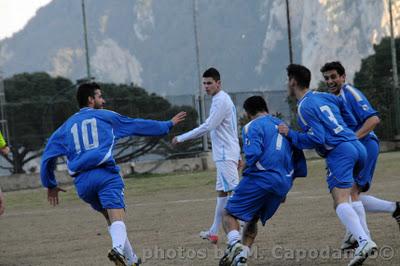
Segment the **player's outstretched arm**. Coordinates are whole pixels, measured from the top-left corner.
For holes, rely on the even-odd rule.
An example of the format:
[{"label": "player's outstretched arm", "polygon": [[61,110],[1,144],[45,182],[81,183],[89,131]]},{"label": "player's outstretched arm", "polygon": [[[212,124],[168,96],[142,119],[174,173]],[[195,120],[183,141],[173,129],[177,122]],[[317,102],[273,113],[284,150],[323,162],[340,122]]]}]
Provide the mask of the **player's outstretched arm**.
[{"label": "player's outstretched arm", "polygon": [[48,188],[47,197],[50,204],[50,205],[55,206],[59,204],[59,199],[58,194],[61,190],[61,192],[66,192],[66,190],[59,187],[56,187],[52,188]]},{"label": "player's outstretched arm", "polygon": [[183,111],[181,112],[180,112],[174,116],[171,120],[174,126],[179,123],[180,123],[185,120],[187,113]]}]

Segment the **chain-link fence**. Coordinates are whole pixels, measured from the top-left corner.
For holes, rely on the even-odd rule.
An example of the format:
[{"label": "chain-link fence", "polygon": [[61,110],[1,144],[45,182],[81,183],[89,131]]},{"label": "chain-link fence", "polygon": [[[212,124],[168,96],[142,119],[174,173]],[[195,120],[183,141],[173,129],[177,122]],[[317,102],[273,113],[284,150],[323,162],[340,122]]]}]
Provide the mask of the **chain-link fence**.
[{"label": "chain-link fence", "polygon": [[[169,96],[165,98],[154,95],[152,97],[116,98],[106,99],[106,108],[128,116],[160,120],[168,119],[182,109],[189,113],[186,121],[172,130],[170,135],[164,138],[132,138],[122,140],[116,147],[115,154],[117,161],[122,162],[133,160],[161,160],[169,158],[184,157],[196,155],[202,151],[201,139],[199,139],[174,148],[170,143],[173,136],[189,130],[197,126],[199,122],[197,112],[198,102],[194,95]],[[39,169],[40,153],[43,149],[49,136],[58,127],[69,117],[78,110],[75,100],[69,93],[50,100],[46,98],[39,101],[9,102],[4,105],[8,125],[9,137],[7,141],[11,146],[13,152],[8,161],[3,158],[0,164],[0,174],[7,174],[11,171],[16,172],[21,170],[35,172]],[[265,98],[272,113],[278,112],[285,117],[289,117],[289,109],[287,104],[285,91],[259,91],[255,92],[243,92],[229,93],[238,111],[238,119],[244,115],[242,107],[244,100],[253,95],[260,95]],[[211,97],[205,96],[206,115],[208,116],[211,103]]]},{"label": "chain-link fence", "polygon": [[[186,122],[181,126],[173,129],[170,135],[162,139],[146,138],[134,138],[123,140],[116,147],[115,153],[120,162],[132,160],[163,160],[169,158],[186,157],[196,155],[202,151],[202,144],[200,139],[190,142],[183,146],[173,147],[170,142],[173,136],[189,130],[197,126],[199,122],[198,115],[198,99],[193,95],[181,95],[177,96],[157,97],[150,102],[143,104],[140,98],[134,100],[125,98],[107,99],[106,107],[128,116],[162,120],[170,118],[182,108],[190,114]],[[59,126],[70,116],[78,110],[75,100],[64,97],[51,102],[47,100],[32,102],[7,103],[5,107],[9,136],[8,142],[16,152],[10,158],[21,156],[18,167],[22,167],[26,171],[38,171],[40,152],[44,147],[47,139],[55,129]],[[287,122],[291,121],[291,116],[286,91],[257,91],[229,93],[237,109],[238,121],[244,117],[243,103],[249,96],[261,95],[267,102],[271,114],[275,114]],[[395,135],[393,108],[390,88],[381,93],[388,104],[379,106],[378,110],[382,121],[375,131],[381,140],[392,140]],[[10,174],[10,170],[15,170],[15,160],[6,161],[3,157],[0,162],[0,175]],[[211,103],[211,97],[205,96],[206,115],[208,116]]]}]

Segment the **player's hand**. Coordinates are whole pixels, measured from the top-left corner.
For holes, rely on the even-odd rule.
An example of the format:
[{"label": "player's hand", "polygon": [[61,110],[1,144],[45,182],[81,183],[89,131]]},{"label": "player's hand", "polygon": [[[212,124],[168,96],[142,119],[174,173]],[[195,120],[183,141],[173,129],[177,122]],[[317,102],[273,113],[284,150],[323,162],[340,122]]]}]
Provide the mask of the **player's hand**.
[{"label": "player's hand", "polygon": [[61,192],[66,192],[66,190],[58,187],[53,187],[55,188],[48,188],[48,194],[47,192],[48,202],[53,206],[55,206],[59,204],[59,201],[58,194],[61,190]]},{"label": "player's hand", "polygon": [[4,212],[5,208],[4,197],[2,192],[0,190],[0,214],[1,216]]},{"label": "player's hand", "polygon": [[181,111],[183,112],[180,112],[174,116],[171,120],[174,126],[179,123],[185,120],[185,118],[187,114],[188,113]]},{"label": "player's hand", "polygon": [[5,148],[0,149],[0,153],[3,155],[7,155],[10,151],[10,148],[7,146],[3,147]]},{"label": "player's hand", "polygon": [[238,170],[240,170],[244,168],[244,164],[243,160],[240,159],[238,162],[238,168],[237,166]]},{"label": "player's hand", "polygon": [[174,137],[172,140],[172,144],[175,145],[177,145],[179,143],[177,139],[177,137]]},{"label": "player's hand", "polygon": [[286,124],[282,123],[278,126],[278,129],[279,133],[285,135],[283,136],[287,136],[289,131],[289,127]]}]

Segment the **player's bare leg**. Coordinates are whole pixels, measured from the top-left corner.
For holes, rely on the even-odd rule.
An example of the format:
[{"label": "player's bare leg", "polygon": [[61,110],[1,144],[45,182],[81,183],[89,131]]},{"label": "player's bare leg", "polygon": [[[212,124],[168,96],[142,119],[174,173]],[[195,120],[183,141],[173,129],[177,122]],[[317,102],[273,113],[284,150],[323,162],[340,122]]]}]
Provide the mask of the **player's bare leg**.
[{"label": "player's bare leg", "polygon": [[253,244],[258,232],[258,228],[257,225],[259,218],[260,217],[255,217],[254,219],[249,222],[245,224],[243,231],[242,242],[242,244],[250,248],[251,248],[252,244]]},{"label": "player's bare leg", "polygon": [[[241,243],[240,238],[241,238],[239,230],[240,230],[240,225],[236,218],[235,218],[225,211],[224,210],[223,221],[223,227],[228,239],[228,246],[223,257],[220,259],[219,266],[230,266],[233,262],[239,255],[243,251],[244,247]],[[235,265],[246,265],[247,257],[241,262],[237,261],[239,262]]]}]

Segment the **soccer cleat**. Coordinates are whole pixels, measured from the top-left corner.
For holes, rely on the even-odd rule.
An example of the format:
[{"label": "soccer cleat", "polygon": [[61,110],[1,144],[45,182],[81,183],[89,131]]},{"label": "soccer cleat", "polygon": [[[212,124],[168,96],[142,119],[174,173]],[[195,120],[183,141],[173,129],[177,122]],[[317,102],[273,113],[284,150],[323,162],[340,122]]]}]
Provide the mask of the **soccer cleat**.
[{"label": "soccer cleat", "polygon": [[392,215],[392,216],[397,222],[399,226],[399,230],[400,228],[400,202],[396,202],[396,208]]},{"label": "soccer cleat", "polygon": [[357,248],[358,247],[358,243],[357,241],[350,232],[346,232],[346,234],[342,242],[340,249],[343,251]]},{"label": "soccer cleat", "polygon": [[127,262],[124,255],[119,252],[116,248],[114,248],[110,250],[108,254],[108,258],[115,263],[116,266],[128,266]]},{"label": "soccer cleat", "polygon": [[247,265],[246,263],[247,259],[245,258],[244,264],[233,264],[234,261],[237,256],[241,253],[243,249],[243,245],[239,242],[241,241],[238,241],[232,245],[229,245],[226,250],[223,257],[221,258],[219,262],[219,266],[223,266],[242,265]]},{"label": "soccer cleat", "polygon": [[217,244],[218,240],[218,235],[214,235],[212,234],[208,231],[201,231],[199,235],[202,239],[204,239],[208,240],[213,244]]},{"label": "soccer cleat", "polygon": [[348,265],[349,266],[357,266],[362,265],[369,255],[373,255],[374,253],[378,251],[377,245],[371,240],[368,240],[361,244],[356,250],[353,258]]},{"label": "soccer cleat", "polygon": [[236,266],[247,266],[247,257],[243,256],[240,254],[238,254],[234,259],[231,265]]}]

